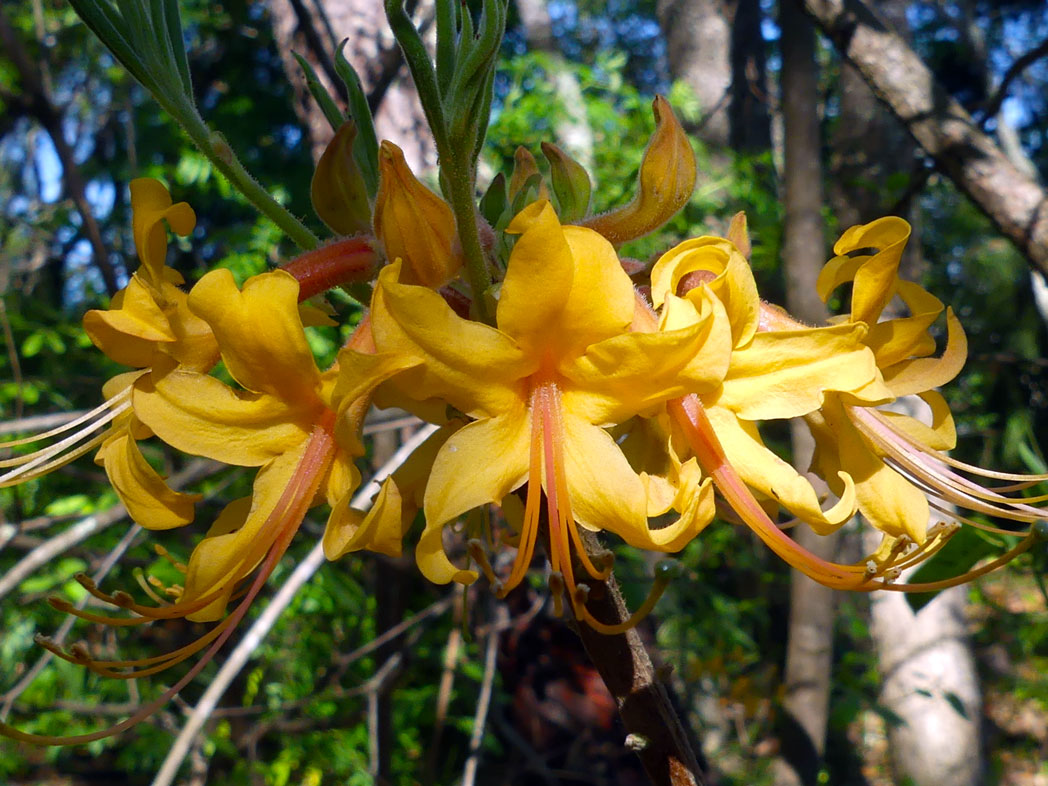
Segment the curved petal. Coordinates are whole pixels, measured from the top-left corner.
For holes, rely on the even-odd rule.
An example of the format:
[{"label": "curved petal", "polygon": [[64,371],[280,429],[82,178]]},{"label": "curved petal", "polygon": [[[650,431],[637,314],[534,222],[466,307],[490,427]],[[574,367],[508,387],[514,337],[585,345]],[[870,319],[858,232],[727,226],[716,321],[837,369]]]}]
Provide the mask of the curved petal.
[{"label": "curved petal", "polygon": [[131,181],[130,188],[133,217],[133,234],[137,252],[142,264],[142,270],[149,284],[158,288],[167,278],[164,269],[167,246],[166,231],[162,223],[165,219],[175,233],[182,236],[190,235],[195,225],[195,213],[186,202],[173,203],[168,191],[160,181],[150,178],[139,178]]},{"label": "curved petal", "polygon": [[707,408],[707,414],[731,464],[745,483],[776,502],[807,523],[819,534],[828,534],[838,528],[854,514],[857,505],[855,486],[850,476],[842,471],[838,473],[840,500],[827,510],[822,509],[818,496],[810,482],[797,472],[795,468],[765,447],[755,424],[739,420],[733,413],[718,406]]},{"label": "curved petal", "polygon": [[400,557],[404,530],[401,517],[401,496],[395,482],[387,477],[368,513],[361,512],[350,507],[351,493],[347,494],[334,505],[328,519],[322,541],[325,555],[330,561],[339,558],[347,553],[364,549],[394,557]]},{"label": "curved petal", "polygon": [[371,317],[375,343],[379,352],[400,353],[421,359],[424,365],[404,372],[394,383],[398,390],[415,399],[441,398],[463,412],[476,417],[490,417],[520,405],[525,394],[522,379],[536,369],[538,361],[528,357],[510,336],[492,327],[457,316],[438,293],[424,287],[397,283],[400,264],[386,266],[380,274],[373,298]]},{"label": "curved petal", "polygon": [[963,367],[967,356],[967,342],[963,327],[950,308],[947,308],[948,341],[946,349],[940,358],[916,358],[899,363],[884,371],[884,382],[897,397],[924,392],[947,383],[959,374]]},{"label": "curved petal", "polygon": [[305,335],[298,306],[299,284],[290,274],[279,270],[255,276],[246,281],[242,291],[238,289],[229,270],[219,269],[207,273],[193,288],[189,296],[189,308],[208,323],[214,333],[229,371],[244,388],[257,393],[269,393],[287,402],[302,403],[316,401],[320,377]]},{"label": "curved petal", "polygon": [[880,249],[874,254],[865,258],[855,272],[851,312],[851,321],[865,323],[871,325],[877,322],[884,308],[895,294],[900,261],[910,234],[910,225],[901,218],[889,216],[848,229],[834,245],[834,254],[844,255],[857,250],[870,247]]},{"label": "curved petal", "polygon": [[170,488],[159,474],[150,466],[141,453],[136,442],[126,430],[118,433],[104,442],[95,458],[96,463],[102,464],[112,485],[134,521],[146,529],[155,530],[171,529],[185,525],[193,520],[195,503],[202,499],[202,495],[177,492]]},{"label": "curved petal", "polygon": [[127,286],[113,301],[112,307],[107,310],[90,310],[84,314],[83,327],[94,345],[114,361],[123,365],[138,368],[149,366],[158,343],[174,342],[176,338],[163,311],[154,300],[153,294],[136,275],[132,277]]},{"label": "curved petal", "polygon": [[750,345],[733,353],[721,395],[717,398],[716,403],[733,411],[745,420],[755,420],[796,417],[815,410],[822,405],[825,392],[858,390],[879,378],[873,354],[860,342],[866,331],[864,325],[842,324],[829,327],[792,331],[777,331],[757,334]]},{"label": "curved petal", "polygon": [[932,391],[917,394],[931,408],[931,425],[929,426],[917,419],[900,413],[879,410],[877,414],[888,421],[893,429],[934,450],[947,451],[956,447],[956,432],[953,418],[948,404],[940,393]]},{"label": "curved petal", "polygon": [[318,416],[316,409],[292,408],[276,397],[233,390],[216,379],[194,372],[175,370],[169,373],[143,376],[135,385],[132,400],[136,415],[165,442],[181,451],[240,466],[259,466],[306,441]]},{"label": "curved petal", "polygon": [[527,480],[531,431],[530,415],[521,407],[503,415],[470,423],[451,435],[437,454],[426,486],[424,504],[427,526],[440,526],[467,511],[486,503],[497,503]]},{"label": "curved petal", "polygon": [[261,469],[256,476],[251,496],[237,500],[225,508],[206,537],[194,548],[188,563],[182,602],[190,602],[221,589],[221,595],[201,610],[186,617],[192,621],[213,621],[220,618],[237,583],[252,572],[275,541],[282,523],[268,521],[292,478],[307,447],[304,442],[299,448],[280,456]]},{"label": "curved petal", "polygon": [[830,421],[836,433],[840,466],[854,478],[859,508],[864,517],[878,530],[895,537],[906,535],[918,543],[924,543],[930,511],[926,496],[908,480],[886,464],[870,447],[859,432],[845,417],[833,417]]},{"label": "curved petal", "polygon": [[565,473],[572,512],[576,521],[593,531],[608,530],[622,537],[628,543],[648,541],[647,502],[644,485],[610,435],[604,430],[573,414],[564,402],[562,414]]},{"label": "curved petal", "polygon": [[733,244],[722,238],[706,236],[685,241],[662,255],[653,268],[651,274],[653,304],[658,308],[670,294],[677,294],[681,280],[692,273],[705,272],[714,274],[713,279],[689,290],[689,299],[696,296],[702,287],[708,287],[723,304],[731,322],[734,347],[740,347],[749,342],[757,331],[760,317],[760,301],[752,272],[745,258]]},{"label": "curved petal", "polygon": [[731,355],[731,338],[725,314],[719,307],[707,310],[702,321],[682,329],[649,333],[625,333],[590,346],[584,355],[558,369],[572,383],[563,390],[565,408],[597,425],[608,425],[620,423],[669,399],[692,393],[709,392],[721,383]]}]

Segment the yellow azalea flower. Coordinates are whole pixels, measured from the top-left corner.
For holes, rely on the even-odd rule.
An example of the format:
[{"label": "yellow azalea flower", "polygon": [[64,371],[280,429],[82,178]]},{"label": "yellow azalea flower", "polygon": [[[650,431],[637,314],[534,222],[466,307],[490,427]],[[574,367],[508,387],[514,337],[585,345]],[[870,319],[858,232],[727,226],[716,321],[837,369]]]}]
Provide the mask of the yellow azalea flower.
[{"label": "yellow azalea flower", "polygon": [[594,578],[605,574],[590,563],[580,543],[577,527],[614,532],[632,546],[665,551],[679,550],[709,519],[713,512],[709,485],[695,486],[690,506],[677,522],[657,531],[648,527],[645,487],[605,428],[656,409],[666,400],[693,391],[715,389],[726,365],[725,344],[706,340],[727,325],[724,311],[705,310],[703,318],[679,329],[648,333],[629,332],[634,314],[634,291],[611,245],[594,231],[561,225],[548,201],[538,201],[519,213],[508,229],[518,235],[499,294],[496,328],[461,318],[432,290],[398,282],[399,266],[390,266],[380,274],[372,309],[372,329],[377,350],[416,356],[423,362],[396,379],[395,386],[417,399],[440,399],[474,420],[448,436],[435,456],[424,495],[425,528],[415,553],[425,576],[438,583],[474,581],[476,572],[453,565],[444,551],[442,535],[445,525],[464,512],[488,503],[497,504],[527,481],[528,489],[516,562],[500,591],[507,592],[522,580],[538,539],[541,490],[546,492],[552,569],[563,577],[579,616],[589,619],[576,591],[570,558],[574,552]]},{"label": "yellow azalea flower", "polygon": [[[814,462],[828,479],[843,470],[855,477],[859,509],[870,523],[885,534],[887,547],[899,542],[925,545],[930,512],[928,492],[943,519],[958,518],[943,507],[944,503],[1031,525],[1047,513],[1026,500],[988,489],[955,472],[952,467],[982,476],[1028,483],[1044,478],[996,473],[954,461],[941,452],[953,448],[956,438],[952,417],[945,399],[933,389],[951,380],[961,371],[966,355],[966,340],[959,319],[947,308],[948,343],[941,357],[932,357],[937,345],[928,330],[945,310],[941,302],[918,285],[898,278],[898,268],[911,230],[901,218],[889,217],[848,229],[834,246],[835,257],[825,265],[818,282],[819,293],[825,301],[841,284],[852,283],[850,323],[870,325],[864,340],[874,354],[884,385],[894,397],[917,395],[926,403],[931,414],[930,424],[900,413],[874,409],[861,391],[830,396],[822,410],[807,417],[818,446]],[[910,314],[879,321],[888,303],[897,295]],[[851,256],[855,251],[872,248],[875,253]]]},{"label": "yellow azalea flower", "polygon": [[[653,304],[660,308],[671,294],[684,290],[686,299],[696,302],[711,295],[723,303],[731,317],[732,339],[731,361],[721,385],[699,397],[730,463],[735,467],[745,483],[774,504],[783,506],[818,531],[828,533],[845,522],[855,512],[854,480],[846,473],[839,474],[839,501],[825,512],[820,506],[818,495],[806,479],[764,445],[757,427],[757,421],[797,417],[818,410],[832,390],[876,389],[877,371],[872,352],[861,342],[867,331],[864,324],[848,324],[815,329],[794,323],[791,330],[761,331],[762,306],[747,260],[732,242],[723,238],[705,237],[686,241],[661,256],[651,272]],[[891,395],[882,390],[883,401]]]},{"label": "yellow azalea flower", "polygon": [[[141,177],[130,184],[133,217],[133,235],[141,264],[125,288],[115,295],[108,310],[91,310],[84,316],[84,327],[92,342],[115,362],[146,370],[160,357],[167,357],[189,368],[206,371],[218,360],[218,348],[208,325],[189,311],[185,294],[176,286],[184,281],[180,274],[165,265],[167,244],[165,222],[179,235],[188,235],[196,224],[193,210],[184,202],[174,203],[165,187],[157,180]],[[18,466],[0,478],[0,485],[11,485],[53,470],[97,447],[96,462],[103,465],[112,484],[133,519],[148,529],[166,529],[186,524],[193,519],[194,504],[200,496],[173,491],[143,457],[137,442],[152,435],[133,414],[130,402],[131,385],[144,371],[116,376],[102,388],[107,402],[84,418],[21,443],[72,433],[49,447],[21,457],[0,462],[0,466]]]},{"label": "yellow azalea flower", "polygon": [[[347,505],[361,478],[352,461],[363,453],[358,431],[373,388],[412,362],[388,355],[368,355],[343,348],[336,365],[323,374],[317,369],[307,342],[298,306],[299,285],[292,276],[280,270],[253,277],[239,291],[229,271],[219,269],[204,276],[189,294],[189,306],[213,331],[227,369],[242,389],[233,388],[208,375],[173,364],[155,369],[136,383],[132,398],[137,416],[162,440],[179,450],[234,465],[260,467],[251,496],[228,504],[189,560],[181,602],[191,620],[219,619],[233,590],[288,531],[297,529],[307,508],[324,499],[332,507],[323,541],[329,557],[364,548],[391,554],[399,554],[401,534],[397,489],[389,483],[368,519]],[[395,520],[389,527],[376,524]]]}]

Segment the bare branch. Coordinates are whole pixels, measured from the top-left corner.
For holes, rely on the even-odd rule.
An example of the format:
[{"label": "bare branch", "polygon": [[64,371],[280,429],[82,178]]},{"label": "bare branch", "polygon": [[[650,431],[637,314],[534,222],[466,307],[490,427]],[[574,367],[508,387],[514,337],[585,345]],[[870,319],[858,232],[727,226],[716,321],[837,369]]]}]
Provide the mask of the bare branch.
[{"label": "bare branch", "polygon": [[983,120],[996,116],[1000,110],[1011,85],[1022,73],[1028,67],[1041,58],[1048,56],[1048,39],[1046,39],[1037,46],[1029,50],[1017,58],[1007,70],[995,92],[983,105],[980,109],[980,114]]},{"label": "bare branch", "polygon": [[509,622],[509,611],[503,603],[496,606],[496,623],[488,634],[484,670],[481,685],[481,690],[477,703],[469,748],[470,754],[466,762],[461,786],[474,786],[480,755],[480,750],[487,722],[487,717],[490,706],[497,660],[498,645],[501,632]]},{"label": "bare branch", "polygon": [[[126,517],[127,513],[123,505],[119,504],[101,513],[84,518],[59,535],[49,539],[25,556],[0,578],[0,598],[4,597],[35,571],[59,555],[65,552],[92,536]],[[221,465],[209,460],[196,460],[171,478],[170,485],[176,489],[200,479],[216,471]]]},{"label": "bare branch", "polygon": [[[50,662],[54,656],[47,650],[33,665],[16,685],[3,696],[3,702],[0,706],[0,720],[5,720],[10,713],[15,701],[31,684]],[[96,584],[100,583],[128,549],[141,529],[138,525],[132,525],[124,536],[110,552],[92,577]],[[75,616],[69,615],[51,638],[56,645],[61,645],[77,620]],[[86,594],[74,605],[78,610],[85,607],[90,596]]]},{"label": "bare branch", "polygon": [[937,80],[917,54],[860,0],[802,0],[806,10],[846,60],[858,70],[880,100],[886,104],[938,166],[973,201],[1041,272],[1048,272],[1048,195],[1032,178],[1020,171]]},{"label": "bare branch", "polygon": [[[295,569],[234,649],[206,689],[171,747],[151,786],[170,786],[176,776],[181,763],[189,753],[197,736],[233,680],[294,598],[300,588],[310,580],[325,560],[322,542],[318,541],[311,551]],[[382,481],[406,460],[417,447],[436,430],[436,426],[428,426],[421,429],[395,453],[350,503],[355,507],[365,507],[377,492]]]},{"label": "bare branch", "polygon": [[62,166],[66,194],[72,199],[81,217],[83,229],[92,247],[95,264],[103,278],[108,293],[113,296],[119,288],[116,273],[111,263],[98,225],[86,196],[86,186],[71,148],[65,139],[60,112],[53,104],[40,71],[30,59],[19,38],[4,14],[0,10],[0,40],[7,55],[19,73],[27,101],[28,110],[48,132]]}]

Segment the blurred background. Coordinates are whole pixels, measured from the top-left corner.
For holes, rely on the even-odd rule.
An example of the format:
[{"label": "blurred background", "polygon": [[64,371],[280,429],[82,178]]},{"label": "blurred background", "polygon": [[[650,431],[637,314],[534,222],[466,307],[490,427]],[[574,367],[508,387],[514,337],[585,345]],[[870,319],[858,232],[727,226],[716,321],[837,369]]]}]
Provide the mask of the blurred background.
[{"label": "blurred background", "polygon": [[[919,146],[797,6],[787,0],[513,0],[481,179],[511,168],[515,149],[553,140],[590,169],[597,211],[628,201],[652,123],[653,94],[666,94],[693,139],[700,175],[692,201],[669,225],[625,247],[622,254],[645,262],[685,237],[723,233],[735,212],[746,211],[761,294],[813,322],[823,318],[811,284],[842,230],[885,214],[901,215],[914,226],[904,271],[956,310],[969,334],[969,365],[945,391],[958,421],[957,458],[1007,471],[1046,472],[1039,443],[1048,444],[1048,291],[1043,278]],[[0,784],[643,784],[646,778],[622,738],[613,703],[568,624],[551,615],[541,572],[502,604],[485,587],[435,588],[419,576],[409,553],[399,561],[360,553],[312,571],[213,707],[193,713],[223,658],[159,714],[122,737],[76,748],[44,749],[0,740]],[[807,590],[745,529],[718,520],[679,556],[684,569],[642,629],[707,760],[711,784],[763,784],[1048,786],[1048,555],[1042,547],[974,585],[915,602]],[[168,261],[191,282],[213,267],[227,267],[240,280],[294,257],[294,247],[227,184],[62,1],[4,0],[0,25],[0,440],[39,430],[99,404],[101,382],[122,371],[93,348],[78,324],[85,310],[105,304],[136,268],[127,183],[137,176],[159,177],[198,213],[194,235],[171,242]],[[321,232],[308,200],[313,164],[332,135],[291,56],[297,51],[329,85],[339,41],[363,78],[381,135],[400,143],[416,171],[432,173],[436,155],[398,53],[375,0],[184,0],[181,5],[196,96],[206,121],[223,133],[256,179]],[[72,734],[115,723],[171,681],[108,682],[64,662],[33,669],[43,653],[32,636],[57,632],[65,619],[45,603],[51,594],[82,600],[74,572],[107,573],[103,588],[133,588],[136,570],[176,583],[178,575],[126,518],[100,468],[85,459],[43,479],[0,491],[0,717],[30,732]],[[1036,0],[882,1],[876,8],[1021,172],[1041,183],[1048,174],[1048,5]],[[183,560],[224,501],[246,493],[251,474],[186,460],[155,446],[151,462],[206,495],[196,524],[157,538]],[[114,657],[144,657],[185,645],[206,629],[180,620],[130,632],[77,624],[69,634]],[[370,461],[380,466],[416,426],[387,411],[370,421]],[[652,564],[619,548],[616,573],[634,607],[647,593]],[[939,558],[945,574],[963,570],[1002,544],[977,537]],[[269,583],[280,588],[323,528],[314,514]],[[321,366],[331,362],[349,329],[314,329],[311,344]],[[843,561],[865,554],[858,522],[827,546]],[[802,463],[805,445],[792,452],[789,429],[771,423],[765,439]],[[433,33],[432,1],[408,2],[420,26]],[[355,301],[335,293],[331,303],[347,318],[360,311]],[[204,725],[168,754],[177,735],[193,717]]]}]

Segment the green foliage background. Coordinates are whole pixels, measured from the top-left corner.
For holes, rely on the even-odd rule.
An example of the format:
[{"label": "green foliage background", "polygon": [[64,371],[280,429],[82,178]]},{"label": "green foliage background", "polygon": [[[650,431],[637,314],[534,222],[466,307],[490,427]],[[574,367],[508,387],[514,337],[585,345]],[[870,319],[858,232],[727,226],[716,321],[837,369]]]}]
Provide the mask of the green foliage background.
[{"label": "green foliage background", "polygon": [[[366,554],[325,566],[299,595],[232,687],[203,747],[212,783],[369,784],[367,701],[359,692],[384,661],[373,654],[345,665],[340,658],[377,635],[377,562]],[[157,176],[197,210],[198,226],[192,237],[173,243],[172,262],[191,281],[218,264],[243,279],[294,253],[278,231],[237,196],[60,2],[45,2],[42,38],[29,0],[14,0],[3,9],[37,59],[45,59],[114,264],[125,278],[134,266],[126,183],[136,176]],[[8,337],[0,357],[0,413],[6,418],[96,406],[101,381],[120,371],[91,346],[77,324],[84,310],[106,303],[71,204],[55,192],[45,136],[18,107],[18,76],[0,54],[0,276]],[[699,732],[720,739],[718,761],[725,783],[767,783],[768,752],[757,743],[774,735],[786,627],[788,575],[745,531],[718,521],[680,556],[684,571],[659,605],[652,631]],[[920,225],[929,288],[959,313],[969,333],[969,369],[948,391],[961,433],[957,457],[1006,470],[1045,470],[1037,445],[1048,432],[1048,335],[1031,297],[1026,263],[950,184],[934,175],[922,192]],[[651,92],[663,89],[685,121],[700,118],[703,108],[682,84],[669,84],[652,28],[653,3],[570,4],[559,40],[567,60],[527,52],[519,29],[511,29],[498,85],[498,103],[485,157],[494,170],[508,170],[518,144],[536,153],[562,113],[549,79],[552,69],[569,67],[580,82],[595,143],[595,208],[601,211],[626,201],[652,124]],[[254,175],[300,215],[306,215],[312,163],[261,2],[183,2],[197,96],[206,118],[225,134]],[[453,783],[462,771],[482,674],[483,646],[466,630],[440,745],[431,753],[444,651],[463,615],[445,612],[412,629],[392,700],[394,783],[413,783],[429,769],[433,783]],[[686,236],[723,231],[734,212],[747,211],[761,292],[782,295],[779,249],[783,212],[772,157],[736,157],[728,171],[715,170],[709,152],[696,142],[701,178],[692,203],[665,228],[623,250],[644,261]],[[1048,633],[1040,582],[1048,561],[1042,551],[1018,562],[1003,579],[972,589],[982,620],[974,635],[979,647],[1002,647],[1016,667],[1005,676],[987,670],[988,686],[1048,711]],[[60,775],[81,783],[103,771],[122,782],[148,783],[214,669],[213,665],[166,710],[128,735],[77,749],[38,749],[0,741],[0,783],[46,783]],[[70,576],[94,567],[128,530],[123,521],[39,570],[0,605],[0,691],[9,689],[41,653],[32,636],[55,631],[64,618],[43,601],[50,593],[77,600],[83,591]],[[11,718],[27,732],[75,734],[118,719],[106,709],[158,695],[163,680],[114,683],[62,662],[50,666],[21,697]],[[855,783],[861,766],[853,731],[866,712],[894,723],[877,701],[877,678],[861,597],[848,597],[841,606],[826,782]],[[0,552],[0,576],[42,539],[117,503],[100,470],[85,460],[61,472],[0,493],[4,522],[29,522],[18,540]],[[184,644],[204,629],[181,622],[114,637],[82,624],[78,633],[124,658],[143,657]],[[175,582],[178,574],[150,549],[151,538],[139,537],[103,586],[133,588],[136,568]],[[406,562],[393,568],[405,617],[441,599],[447,590],[427,585]],[[207,499],[201,522],[250,487],[246,474],[227,470],[199,484]],[[634,604],[645,593],[651,566],[623,551],[617,572]],[[505,733],[491,733],[484,744],[490,774],[520,758]],[[278,586],[322,529],[310,519],[270,584]],[[991,738],[991,759],[1037,753],[1036,740]],[[156,538],[174,554],[186,557],[198,533],[193,527]],[[481,625],[493,619],[491,600],[472,591],[464,614]],[[729,707],[738,719],[730,730],[713,728],[702,701]],[[312,337],[319,361],[329,362],[343,338],[328,330]],[[497,688],[494,727],[509,724],[514,696]],[[170,473],[183,468],[179,457],[154,446],[148,457]],[[1029,149],[1044,169],[1045,153],[1032,128],[1023,130]],[[838,64],[825,52],[826,92],[834,88]],[[929,34],[924,46],[941,58],[950,47]],[[835,121],[831,107],[823,121],[828,133]]]}]

